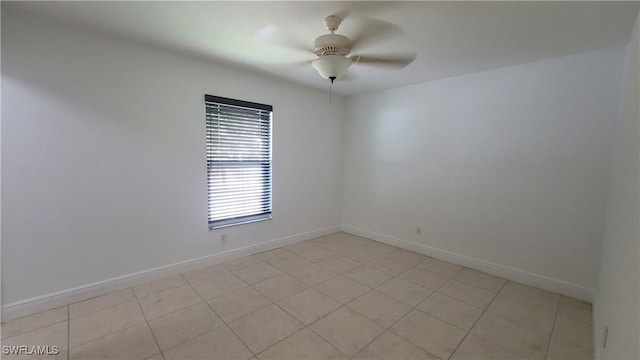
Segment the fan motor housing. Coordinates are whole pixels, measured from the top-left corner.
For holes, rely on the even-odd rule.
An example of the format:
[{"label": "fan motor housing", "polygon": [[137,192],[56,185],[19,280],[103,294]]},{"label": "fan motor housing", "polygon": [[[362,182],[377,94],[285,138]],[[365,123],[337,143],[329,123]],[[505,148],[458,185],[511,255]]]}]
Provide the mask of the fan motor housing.
[{"label": "fan motor housing", "polygon": [[351,51],[351,41],[345,36],[337,34],[326,34],[319,37],[315,39],[314,44],[314,48],[313,52],[318,56],[337,55],[344,56],[348,55]]}]

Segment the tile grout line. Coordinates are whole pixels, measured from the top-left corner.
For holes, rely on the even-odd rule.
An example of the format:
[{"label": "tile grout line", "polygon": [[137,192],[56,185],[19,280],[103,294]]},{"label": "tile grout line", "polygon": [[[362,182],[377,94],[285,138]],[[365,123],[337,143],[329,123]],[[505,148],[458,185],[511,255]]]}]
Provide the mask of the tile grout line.
[{"label": "tile grout line", "polygon": [[[326,279],[299,292],[291,295],[289,297],[295,296],[296,295],[307,290],[312,289],[319,292],[325,296],[337,302],[340,306],[332,311],[317,319],[310,324],[306,325],[292,315],[283,308],[276,302],[272,301],[273,304],[275,305],[287,314],[303,325],[303,328],[301,328],[263,350],[259,353],[253,355],[257,358],[258,354],[261,354],[273,347],[281,343],[303,330],[307,329],[324,341],[330,346],[337,350],[339,353],[345,355],[348,359],[349,357],[319,334],[314,331],[310,326],[315,323],[335,312],[341,309],[346,307],[346,305],[328,295],[323,293],[314,287],[319,284],[344,274],[353,269],[351,269],[343,273],[336,273],[336,275],[328,279]],[[287,251],[295,256],[301,257],[311,262],[311,264],[316,264],[324,268],[328,268],[319,263],[310,259],[306,258],[291,251]],[[304,282],[292,275],[287,272],[281,272],[290,276],[299,281]],[[364,285],[370,289],[366,292],[358,296],[359,297],[364,295],[374,289]],[[252,286],[256,284],[250,284],[248,285],[257,291],[264,296],[258,289]],[[288,270],[291,271],[307,265],[302,265],[302,266],[292,269]],[[349,259],[359,263],[361,266],[366,265],[354,260]],[[329,250],[318,247],[320,249],[328,251],[334,253]],[[336,253],[333,254],[341,256]],[[309,285],[306,282],[305,285]],[[278,301],[285,300],[282,299]],[[264,281],[269,279],[265,279]],[[267,299],[271,301],[271,299]],[[246,316],[250,314],[244,315]]]},{"label": "tile grout line", "polygon": [[[590,347],[584,345],[573,339],[566,337],[558,336],[554,337],[558,339],[571,344],[574,346],[593,351],[593,349],[591,348],[595,345],[592,344],[592,347]],[[571,323],[571,324],[584,326],[587,325],[593,330],[593,324],[588,322],[578,321],[564,318],[563,321]]]},{"label": "tile grout line", "polygon": [[[456,272],[444,283],[436,289],[432,289],[412,282],[408,280],[405,280],[399,277],[400,274],[396,277],[400,279],[408,282],[412,284],[420,286],[425,289],[432,292],[426,298],[422,300],[414,306],[409,312],[392,324],[389,328],[391,328],[412,311],[416,310],[424,313],[429,316],[444,322],[460,330],[465,331],[465,335],[456,348],[452,353],[453,355],[459,346],[464,340],[469,332],[470,332],[473,325],[468,330],[460,328],[460,327],[429,313],[425,312],[417,308],[422,304],[430,298],[435,294],[439,294],[439,295],[448,297],[450,297],[444,294],[441,294],[438,291],[454,280],[457,281],[456,276],[463,272],[468,267],[462,266],[462,268]],[[435,259],[439,261],[443,261],[441,260],[427,256],[427,259],[418,263],[411,268],[405,271],[405,272],[410,270],[416,267],[420,264],[430,259]],[[461,302],[467,305],[473,306],[479,308],[475,305],[469,304],[461,300],[456,299],[451,296],[451,299]],[[430,270],[425,269],[423,270],[442,276],[446,276],[441,274],[434,272]],[[405,338],[406,341],[413,344],[412,342]],[[404,339],[403,337],[395,333],[394,334]],[[424,350],[431,354],[427,349],[423,349]],[[476,320],[476,323],[482,314]],[[497,292],[493,297],[497,296]],[[484,312],[486,309],[483,309],[483,314]],[[420,346],[417,347],[422,349]],[[489,304],[488,303],[487,308],[488,308]]]},{"label": "tile grout line", "polygon": [[[401,336],[392,331],[391,328],[403,319],[409,314],[416,309],[418,305],[425,301],[432,296],[435,291],[434,291],[424,299],[414,306],[402,316],[400,317],[390,325],[383,330],[380,334],[373,339],[363,347],[355,354],[349,359],[352,359],[383,335],[387,331],[397,336],[420,349],[426,352],[431,355],[435,355],[423,348],[413,343]],[[402,304],[409,305],[404,303]]]},{"label": "tile grout line", "polygon": [[[532,326],[521,323],[520,321],[514,320],[503,315],[495,313],[488,311],[488,313],[494,316],[506,321],[514,324],[518,326],[523,327],[527,330],[545,334],[546,335],[551,336],[551,333],[537,329]],[[513,353],[517,353],[517,351],[508,349],[503,346],[499,345],[494,342],[479,335],[475,335],[490,343],[497,346],[509,351]],[[539,359],[542,360],[544,359]]]},{"label": "tile grout line", "polygon": [[[276,302],[272,301],[274,305],[275,305],[298,322],[303,325],[303,327],[292,333],[287,336],[279,341],[271,345],[254,356],[257,358],[258,354],[261,354],[280,343],[284,341],[305,329],[307,329],[319,337],[328,344],[334,348],[340,353],[346,356],[347,355],[343,353],[332,344],[327,341],[309,327],[313,324],[332,313],[345,306],[336,300],[341,306],[322,317],[307,325],[303,323],[294,316],[288,312],[283,308]],[[313,289],[320,292],[312,286],[309,287],[299,292],[284,298],[278,301],[286,299],[301,293],[309,289]],[[322,281],[321,283],[336,277],[341,274],[337,274],[329,279]],[[291,276],[299,281],[303,282],[302,281],[287,273],[287,275]],[[261,293],[258,289],[254,288],[257,291],[268,299],[265,295]],[[307,258],[313,264],[317,264],[317,263]],[[297,269],[297,268],[289,270],[291,271]],[[328,295],[322,294],[330,298]],[[299,256],[301,255],[293,254]],[[249,286],[253,287],[251,284]]]},{"label": "tile grout line", "polygon": [[275,346],[283,342],[289,338],[302,331],[306,329],[310,331],[319,337],[329,345],[335,349],[340,353],[346,356],[343,352],[338,349],[332,344],[327,341],[309,327],[318,321],[345,306],[344,305],[339,307],[313,322],[308,325],[306,325],[292,315],[287,312],[283,309],[276,303],[273,303],[292,317],[297,321],[303,325],[303,328],[299,329],[296,331],[290,334],[284,338],[271,345],[254,356],[258,357],[257,356],[263,353]]},{"label": "tile grout line", "polygon": [[[175,310],[173,310],[162,315],[157,316],[151,319],[147,319],[145,315],[145,321],[154,321],[161,318],[171,315],[173,315],[176,313],[184,310],[197,305],[200,304],[199,302],[197,303],[191,304]],[[181,285],[181,286],[185,286],[188,284],[183,284],[185,285]],[[143,314],[144,316],[144,310],[143,312],[142,310]]]},{"label": "tile grout line", "polygon": [[[346,356],[343,352],[330,343],[325,339],[310,328],[311,325],[340,309],[346,306],[345,305],[325,294],[314,288],[314,286],[334,278],[341,275],[340,273],[336,273],[336,275],[328,279],[324,280],[317,284],[310,286],[304,290],[295,294],[288,296],[290,297],[294,296],[309,289],[313,289],[321,293],[331,299],[337,302],[340,306],[332,311],[317,319],[310,324],[306,325],[296,318],[291,314],[284,309],[276,302],[271,301],[287,314],[303,325],[303,328],[296,331],[277,342],[271,345],[259,353],[254,356],[256,356],[265,352],[278,344],[279,344],[303,330],[307,329],[320,338],[340,353]],[[304,259],[310,260],[312,264],[316,264],[325,268],[324,266],[310,259],[306,258]],[[290,251],[289,252],[296,256],[304,258],[303,256],[294,253]],[[264,296],[260,291],[249,284],[249,286],[253,288],[257,291]],[[287,272],[283,272],[290,276],[295,277]],[[296,268],[289,270],[292,271],[298,268]],[[295,278],[300,281],[302,280]],[[325,250],[330,252],[330,250]],[[278,301],[285,300],[282,299]]]},{"label": "tile grout line", "polygon": [[[184,286],[190,282],[180,273],[181,274],[170,276],[168,277],[175,277],[179,276],[187,283],[173,286],[166,288],[163,289],[155,293],[153,293],[146,295],[138,297],[138,296],[134,289],[136,287],[142,286],[147,284],[149,283],[142,284],[138,286],[132,287],[131,288],[133,292],[135,297],[140,299],[141,298],[145,298],[151,296],[157,295],[157,293],[159,293],[175,289],[179,287]],[[167,279],[165,278],[161,279],[159,279],[151,282],[161,281]]]},{"label": "tile grout line", "polygon": [[[446,282],[436,289],[431,289],[421,285],[416,284],[407,280],[404,280],[410,283],[421,287],[422,288],[432,292],[429,295],[420,301],[415,305],[406,313],[395,321],[390,325],[380,334],[374,339],[362,348],[359,352],[354,355],[355,356],[380,337],[384,334],[384,332],[388,331],[411,344],[433,356],[439,357],[432,353],[428,350],[416,344],[396,333],[390,329],[394,326],[408,315],[415,310],[423,312],[423,311],[417,308],[418,306],[426,301],[441,288],[443,287],[452,280],[458,274],[464,269],[464,267],[456,273]],[[431,258],[432,257],[428,257],[423,261],[417,263],[412,267],[404,271],[393,278],[388,280],[389,281],[395,278],[403,279],[398,277],[402,274],[416,267],[423,262]],[[430,314],[424,313],[439,320],[444,321]],[[384,284],[385,283],[381,283],[378,287]],[[405,303],[404,303],[406,305],[410,305]],[[403,303],[402,301],[399,302]],[[450,325],[454,326],[453,324]],[[458,328],[457,326],[454,327]]]},{"label": "tile grout line", "polygon": [[[226,321],[217,313],[209,303],[193,286],[188,280],[187,282],[189,285],[203,301],[208,307],[212,311],[217,315],[223,323],[245,347],[252,355],[250,358],[257,357],[257,355],[245,342]],[[190,339],[167,349],[165,350],[169,350],[172,348],[176,347],[185,343],[192,340],[193,338]],[[237,277],[246,284],[250,286],[245,280],[234,274]],[[195,337],[194,338],[215,330],[216,329],[212,329],[208,331]],[[162,352],[164,357],[164,350],[163,352]],[[232,271],[226,269],[230,272]],[[230,293],[234,291],[228,292]],[[239,319],[233,320],[235,321]],[[267,300],[271,301],[270,299]]]},{"label": "tile grout line", "polygon": [[[309,326],[314,323],[321,319],[321,318],[317,319],[313,322],[308,325],[306,325],[299,320],[294,316],[288,312],[278,304],[278,302],[273,300],[269,298],[258,289],[254,285],[270,279],[276,276],[284,274],[288,275],[309,287],[307,287],[301,291],[297,292],[277,301],[281,301],[299,294],[310,289],[319,291],[313,287],[316,285],[311,285],[297,278],[288,272],[293,271],[302,267],[314,264],[321,266],[320,264],[310,259],[304,257],[286,249],[276,248],[284,250],[290,253],[291,255],[300,257],[311,262],[307,264],[296,267],[285,272],[281,269],[265,260],[258,258],[262,261],[276,268],[282,272],[280,273],[268,278],[257,282],[253,284],[245,281],[248,286],[270,301],[272,306],[274,305],[290,316],[299,323],[304,326],[296,331],[295,331],[284,338],[271,345],[258,353],[254,353],[254,358],[280,343],[284,341],[305,329],[307,329],[315,334]],[[269,306],[268,305],[244,315],[234,320],[235,321],[239,320],[257,312]],[[345,306],[341,304],[341,306],[322,317],[323,318]],[[340,275],[342,275],[338,273],[335,275],[328,279],[321,281],[320,283],[327,281]],[[333,347],[341,353],[341,351],[331,344],[326,342]],[[332,298],[322,293],[325,296]],[[253,350],[249,350],[253,353]],[[325,342],[327,341],[323,339]],[[233,272],[232,270],[229,271]]]},{"label": "tile grout line", "polygon": [[[239,339],[248,350],[252,353],[253,357],[257,357],[258,354],[253,352],[253,351],[244,341],[233,329],[226,320],[225,320],[216,312],[205,298],[195,289],[190,281],[185,278],[186,281],[196,293],[215,314],[220,318],[224,325],[228,327],[231,332]],[[234,321],[239,320],[271,305],[276,305],[288,314],[291,315],[283,309],[275,302],[265,296],[250,283],[241,278],[235,274],[234,270],[228,268],[222,264],[220,265],[228,271],[226,272],[233,274],[246,284],[246,287],[252,288],[254,290],[271,302],[271,304],[251,312],[233,320]],[[302,324],[304,327],[293,333],[288,336],[277,343],[285,340],[289,337],[293,335],[303,329],[307,327]],[[175,345],[169,348],[165,349],[165,351],[173,348],[193,339],[192,338],[185,341]],[[237,289],[224,294],[218,296],[223,296],[230,293],[241,290],[242,289]],[[264,263],[274,266],[264,260],[257,258],[259,260]],[[273,277],[277,276],[281,274],[289,274],[278,269],[282,272],[273,276]],[[249,265],[235,270],[236,271],[241,270],[252,265]],[[273,278],[272,277],[259,281],[261,282]],[[293,255],[298,256],[302,256],[289,252]],[[260,352],[260,353],[265,352],[268,348]],[[306,259],[313,263],[315,263],[312,260]],[[312,287],[312,286],[306,289],[302,291],[304,291]],[[256,254],[248,256],[254,256],[258,254]],[[299,320],[294,318],[295,320],[299,322]],[[165,352],[161,350],[162,354]],[[223,275],[222,273],[217,275]],[[298,269],[295,268],[291,270]],[[183,310],[181,309],[176,311]],[[269,347],[270,348],[275,344]],[[197,336],[201,336],[201,334]],[[293,296],[297,294],[292,295]]]},{"label": "tile grout line", "polygon": [[[436,315],[427,312],[421,309],[418,309],[416,305],[416,310],[420,311],[428,315],[445,323],[463,331],[466,333],[469,332],[471,328],[467,329],[462,328],[458,325],[454,324],[447,320],[441,318]],[[483,311],[481,313],[479,316],[480,316],[484,313],[484,309],[481,308],[476,306],[465,303],[461,301],[442,294],[435,291],[422,301],[419,305],[423,303],[427,300],[434,294],[435,294],[452,299],[452,300],[460,302],[466,305],[472,306]],[[471,326],[475,325],[475,320],[473,325]]]},{"label": "tile grout line", "polygon": [[544,359],[548,359],[550,347],[558,316],[560,304],[562,299],[562,295],[558,298],[558,302],[554,316],[554,321],[552,327],[550,331],[549,338],[545,355]]},{"label": "tile grout line", "polygon": [[[399,277],[401,274],[414,268],[424,261],[425,261],[431,257],[427,257],[427,259],[418,262],[414,265],[404,271],[393,277],[379,284],[375,287],[369,288],[370,287],[364,284],[361,285],[368,287],[369,290],[362,294],[352,299],[346,304],[342,305],[337,309],[314,321],[314,323],[329,315],[334,312],[339,310],[341,308],[345,308],[351,311],[355,312],[366,319],[370,321],[367,317],[352,309],[346,306],[351,303],[357,299],[368,294],[387,282]],[[350,359],[352,359],[356,356],[363,350],[380,337],[387,331],[391,332],[395,335],[401,337],[390,330],[388,330],[392,327],[425,300],[431,296],[435,291],[428,289],[423,286],[415,284],[420,287],[426,289],[424,290],[432,291],[432,294],[430,294],[424,299],[410,309],[407,313],[402,316],[389,326],[385,328],[374,322],[376,325],[380,326],[383,330],[379,335],[375,337],[356,352],[353,356],[350,357],[346,356]],[[312,330],[314,329],[308,328],[312,331],[326,342],[332,345],[319,334]],[[403,339],[432,355],[430,352],[414,344],[403,338]],[[411,305],[405,303],[399,300],[394,298],[394,300],[406,305],[411,306]],[[371,260],[370,262],[384,256],[383,254],[375,259]],[[347,277],[349,279],[360,284],[361,284],[355,280],[351,279]],[[335,300],[341,303],[337,299],[333,299]],[[369,265],[367,263],[362,265]],[[410,282],[409,283],[413,284],[415,283]],[[331,297],[325,294],[325,296]],[[342,275],[345,273],[340,274],[338,275]],[[346,271],[348,272],[352,270]]]},{"label": "tile grout line", "polygon": [[[510,280],[507,280],[492,300],[487,306],[486,310],[480,315],[482,316],[486,312],[505,320],[511,323],[514,323],[529,330],[532,330],[538,332],[547,334],[546,332],[524,324],[516,320],[514,320],[505,316],[488,311],[489,307],[497,297],[504,287],[509,283],[518,283]],[[494,342],[479,335],[474,335],[479,337],[484,340],[500,348],[508,351],[515,354],[520,355],[517,351],[512,350],[508,349],[501,345],[499,345]],[[551,333],[548,333],[549,337],[551,337]]]},{"label": "tile grout line", "polygon": [[[143,316],[144,321],[147,321],[146,317],[142,308],[132,287],[122,289],[118,290],[111,293],[106,294],[97,296],[90,299],[80,301],[67,305],[68,320],[68,344],[69,358],[71,348],[70,343],[70,339],[71,335],[70,330],[70,324],[72,319],[70,316],[70,309],[71,305],[98,298],[102,296],[106,296],[116,292],[118,292],[130,289],[133,295],[133,299],[128,300],[124,302],[102,308],[80,315],[74,317],[75,319],[83,317],[97,312],[106,310],[114,307],[123,305],[134,301],[135,300],[138,304],[141,312]],[[74,348],[96,341],[138,325],[142,323],[142,322],[124,327],[86,342],[79,344],[75,345]]]},{"label": "tile grout line", "polygon": [[[316,323],[322,319],[339,310],[343,308],[346,308],[351,311],[355,311],[351,309],[346,306],[348,304],[343,304],[339,301],[324,293],[314,288],[314,286],[334,278],[352,270],[351,269],[343,273],[336,273],[336,275],[322,281],[314,285],[312,285],[298,293],[291,295],[288,297],[294,296],[298,294],[307,290],[312,289],[319,292],[325,296],[337,302],[340,306],[332,311],[317,319],[310,323],[310,324],[306,325],[292,315],[283,308],[276,302],[272,302],[286,313],[291,316],[297,321],[303,325],[303,328],[296,331],[277,342],[273,344],[259,353],[255,355],[257,357],[258,354],[261,354],[280,343],[281,343],[303,330],[307,329],[317,336],[330,346],[337,350],[341,354],[345,355],[347,358],[351,358],[346,354],[345,354],[339,349],[332,344],[311,328],[311,325]],[[369,288],[369,286],[362,284],[364,286],[370,289],[366,292],[349,301],[349,303],[358,298],[365,295],[370,292],[376,288]],[[308,260],[313,264],[316,264],[325,268],[327,268],[316,262],[308,258],[304,258]],[[303,257],[303,256],[294,253],[290,251],[289,252],[296,256]],[[290,270],[291,271],[307,265],[304,265]],[[295,277],[287,272],[282,272],[294,277]],[[367,264],[358,263],[363,266]],[[256,291],[260,292],[259,290],[254,288]],[[359,262],[355,260],[349,259],[357,262]],[[251,288],[253,286],[250,284]],[[278,301],[285,300],[282,299]],[[300,280],[296,278],[297,280],[302,281]],[[351,279],[349,280],[356,281]],[[326,250],[330,252],[332,251]],[[362,314],[358,314],[362,316]],[[381,334],[385,332],[383,331]],[[369,345],[367,344],[365,347]]]},{"label": "tile grout line", "polygon": [[[392,331],[390,329],[394,326],[401,320],[414,310],[420,304],[430,297],[435,291],[409,281],[405,280],[410,283],[432,292],[426,297],[415,305],[406,313],[386,328],[383,328],[383,331],[377,336],[356,352],[350,359],[352,359],[383,335],[384,333],[388,331],[424,351],[431,355],[435,355],[428,351],[404,338]],[[376,289],[387,282],[392,280],[396,278],[403,280],[399,276],[415,268],[420,264],[425,261],[431,258],[427,256],[427,259],[418,262],[414,265],[375,287],[370,289],[369,291],[353,299],[350,303],[354,300]],[[406,305],[410,305],[396,299],[394,299]],[[371,260],[367,265],[371,262],[381,257]],[[356,311],[352,310],[361,315],[364,316]]]},{"label": "tile grout line", "polygon": [[71,337],[70,328],[71,319],[70,316],[70,305],[67,305],[67,330],[67,360],[70,360],[70,355],[71,351],[70,346],[70,335]]},{"label": "tile grout line", "polygon": [[[0,342],[3,342],[7,340],[27,333],[45,328],[66,321],[69,321],[69,313],[67,309],[67,318],[65,321],[65,319],[53,322],[49,324],[44,325],[35,327],[30,329],[30,330],[20,332],[11,336],[4,338],[0,338]],[[41,314],[39,313],[50,311],[64,307],[66,307],[69,305],[62,305],[64,306],[59,306],[55,308],[43,311],[42,312],[26,316],[5,322],[0,325],[5,326],[5,324],[31,316]]]},{"label": "tile grout line", "polygon": [[[509,281],[505,281],[498,292],[496,292],[494,296],[490,302],[485,307],[482,312],[474,322],[460,342],[458,344],[451,354],[450,357],[454,355],[461,345],[466,339],[478,322],[482,317],[488,310],[491,304],[492,304]],[[503,347],[488,340],[483,338],[485,340],[501,348],[503,348]]]},{"label": "tile grout line", "polygon": [[[139,325],[143,323],[148,323],[147,319],[135,293],[132,288],[125,288],[127,289],[131,289],[134,295],[134,299],[129,300],[123,303],[118,304],[110,306],[85,314],[74,317],[77,318],[94,313],[132,302],[135,300],[139,307],[140,311],[143,316],[144,321],[124,327],[86,342],[79,344],[75,345],[74,348],[88,344],[118,333]],[[71,348],[70,343],[70,326],[71,318],[68,318],[68,323],[69,332],[68,343],[69,343],[68,347],[69,357]],[[70,317],[70,304],[69,306],[68,313]],[[150,330],[153,336],[153,331]],[[157,349],[160,349],[159,345]],[[121,289],[121,291],[126,289]],[[155,334],[154,339],[155,341]]]},{"label": "tile grout line", "polygon": [[[142,306],[141,307],[140,299],[132,287],[132,290],[140,308],[148,328],[150,330],[158,348],[159,352],[164,360],[164,355],[161,347],[159,343],[153,330],[150,325],[150,321],[174,314],[178,312],[199,304],[199,303],[189,305],[156,317],[152,319],[147,319],[146,315]],[[159,292],[163,292],[175,289],[182,286],[191,285],[182,274],[176,275],[181,277],[185,280],[186,284],[183,284],[165,289]],[[199,297],[201,295],[190,286]],[[151,294],[142,297],[142,298],[155,295],[157,294]],[[189,339],[188,341],[193,339]],[[131,326],[137,326],[133,325]]]},{"label": "tile grout line", "polygon": [[[317,319],[313,322],[308,325],[309,330],[311,331],[327,343],[335,348],[336,347],[332,344],[320,334],[313,330],[310,326],[318,322],[343,308],[344,308],[350,311],[355,311],[347,307],[347,305],[356,299],[367,294],[373,290],[372,288],[366,292],[349,301],[347,304],[343,304],[336,299],[331,298],[329,295],[322,293],[326,296],[341,304],[341,306],[325,315]],[[349,359],[353,357],[350,357],[339,349],[337,350],[344,355]],[[358,350],[354,356],[368,345],[367,343],[363,348]],[[362,314],[356,312],[358,315],[363,316]],[[368,317],[367,320],[372,321],[368,319]]]},{"label": "tile grout line", "polygon": [[[144,317],[144,312],[138,303],[140,309],[143,316],[144,321],[121,328],[120,328],[109,333],[103,335],[96,338],[74,346],[74,348],[85,345],[90,343],[104,338],[139,325],[147,321],[145,315]],[[137,299],[133,299],[126,302],[119,304],[107,307],[93,312],[92,313],[109,309],[121,305],[130,303],[136,301],[137,303]],[[74,317],[77,318],[81,317],[89,314],[85,314],[80,316]],[[70,319],[69,320],[69,329],[70,327]],[[70,342],[70,337],[68,341]],[[70,345],[69,343],[69,347],[71,348]]]},{"label": "tile grout line", "polygon": [[[81,344],[77,344],[75,347],[85,345],[112,335],[139,325],[143,323],[146,323],[161,354],[160,346],[145,314],[137,294],[134,289],[136,287],[129,287],[123,289],[117,290],[107,294],[95,296],[90,299],[83,300],[67,305],[68,331],[68,337],[67,341],[68,355],[70,358],[71,350],[71,305],[77,304],[86,301],[92,300],[100,297],[109,295],[113,293],[130,289],[133,295],[133,299],[117,304],[108,306],[88,313],[77,316],[75,318],[82,317],[97,312],[102,311],[131,302],[135,300],[142,314],[144,321],[139,323],[130,325]],[[175,289],[181,286],[185,286],[187,284],[180,284],[182,285],[173,286],[166,289],[162,289],[162,292]],[[186,308],[186,307],[157,317],[157,318],[177,312]],[[152,282],[163,280],[164,279],[159,279],[140,285],[140,286],[148,284]],[[179,276],[189,284],[189,282],[180,274],[173,276]],[[149,294],[142,297],[152,296],[156,294]]]},{"label": "tile grout line", "polygon": [[[154,332],[153,331],[145,314],[139,299],[132,287],[132,290],[133,293],[140,310],[142,313],[144,320],[145,318],[145,323],[151,334],[154,340],[158,350],[160,354],[164,357],[162,354],[162,350]],[[154,356],[156,355],[151,355]]]},{"label": "tile grout line", "polygon": [[[451,300],[459,302],[465,305],[471,306],[482,311],[479,316],[483,314],[485,309],[483,309],[480,307],[466,303],[460,300],[450,297],[450,296],[439,293],[437,291],[433,291],[433,293],[423,300],[419,305],[423,303],[434,294],[451,299]],[[452,323],[448,320],[444,319],[441,318],[436,315],[429,313],[421,309],[415,309],[422,312],[423,312],[428,315],[448,324],[461,330],[467,332],[469,332],[471,328],[469,328],[469,330],[463,328],[458,325]],[[471,326],[475,325],[475,320],[473,325]]]}]

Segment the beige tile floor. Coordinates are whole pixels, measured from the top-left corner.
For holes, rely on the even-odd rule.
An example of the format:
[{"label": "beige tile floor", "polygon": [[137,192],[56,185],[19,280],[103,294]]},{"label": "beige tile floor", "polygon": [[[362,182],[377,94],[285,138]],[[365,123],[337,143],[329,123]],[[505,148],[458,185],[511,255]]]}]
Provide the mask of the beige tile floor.
[{"label": "beige tile floor", "polygon": [[1,328],[2,345],[57,345],[61,350],[58,356],[22,356],[30,359],[282,359],[592,359],[592,335],[591,305],[586,303],[349,234],[338,233],[182,274],[4,323]]}]

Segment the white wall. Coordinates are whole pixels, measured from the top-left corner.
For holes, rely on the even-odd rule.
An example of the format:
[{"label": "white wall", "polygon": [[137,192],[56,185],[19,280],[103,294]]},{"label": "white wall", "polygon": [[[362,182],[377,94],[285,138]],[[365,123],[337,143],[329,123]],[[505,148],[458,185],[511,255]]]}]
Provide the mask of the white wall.
[{"label": "white wall", "polygon": [[[383,239],[406,240],[442,255],[453,253],[449,259],[485,266],[484,270],[501,269],[521,279],[535,279],[539,286],[554,285],[551,289],[590,299],[595,282],[598,248],[602,232],[614,121],[621,84],[621,69],[624,49],[620,47],[601,50],[384,91],[348,99],[345,138],[343,221],[347,229]],[[422,226],[422,235],[415,234],[417,225]]]},{"label": "white wall", "polygon": [[[220,66],[55,23],[3,8],[2,21],[2,303],[6,304],[152,268],[340,224],[342,168],[342,145],[343,99],[336,96],[329,107],[328,94],[230,68]],[[273,155],[274,177],[274,220],[212,231],[208,231],[206,202],[204,93],[274,105]],[[227,241],[221,244],[220,233],[227,233]]]},{"label": "white wall", "polygon": [[[640,275],[640,120],[639,59],[640,47],[639,26],[640,20],[637,20],[633,35],[626,51],[624,84],[615,139],[613,163],[607,206],[605,232],[602,244],[601,259],[594,310],[594,332],[596,359],[640,359]],[[604,326],[609,328],[607,347],[602,349]]]}]

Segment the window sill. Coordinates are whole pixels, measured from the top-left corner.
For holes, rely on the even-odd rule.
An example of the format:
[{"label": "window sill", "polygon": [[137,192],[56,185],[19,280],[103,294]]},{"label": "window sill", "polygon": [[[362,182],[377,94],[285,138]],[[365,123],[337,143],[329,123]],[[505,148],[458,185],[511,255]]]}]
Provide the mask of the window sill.
[{"label": "window sill", "polygon": [[214,230],[222,228],[251,223],[262,221],[271,220],[273,216],[270,214],[263,214],[236,219],[225,220],[209,223],[209,230]]}]

